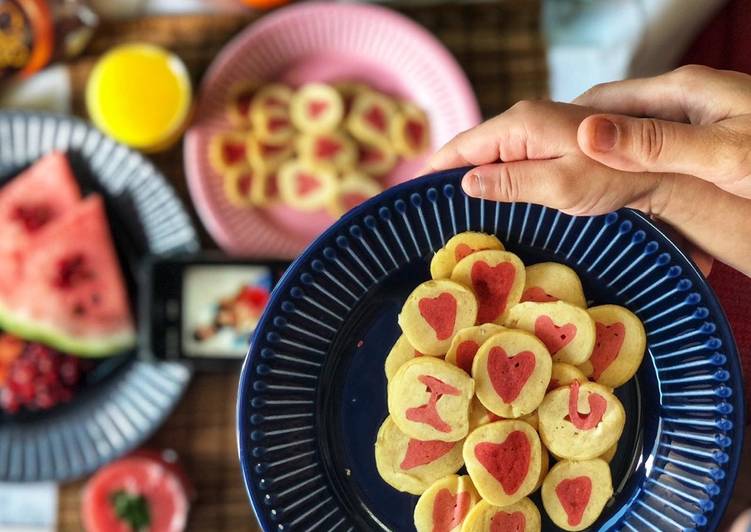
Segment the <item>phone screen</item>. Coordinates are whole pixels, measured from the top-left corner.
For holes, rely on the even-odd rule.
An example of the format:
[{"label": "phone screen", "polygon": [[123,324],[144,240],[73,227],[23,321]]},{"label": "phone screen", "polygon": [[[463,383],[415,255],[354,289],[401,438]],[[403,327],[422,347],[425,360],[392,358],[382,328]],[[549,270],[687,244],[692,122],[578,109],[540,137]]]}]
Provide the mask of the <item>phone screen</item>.
[{"label": "phone screen", "polygon": [[275,272],[267,265],[216,264],[187,265],[182,278],[182,305],[181,350],[184,356],[191,357],[212,358],[243,357],[247,351],[250,337],[256,326],[267,303],[275,281]]}]

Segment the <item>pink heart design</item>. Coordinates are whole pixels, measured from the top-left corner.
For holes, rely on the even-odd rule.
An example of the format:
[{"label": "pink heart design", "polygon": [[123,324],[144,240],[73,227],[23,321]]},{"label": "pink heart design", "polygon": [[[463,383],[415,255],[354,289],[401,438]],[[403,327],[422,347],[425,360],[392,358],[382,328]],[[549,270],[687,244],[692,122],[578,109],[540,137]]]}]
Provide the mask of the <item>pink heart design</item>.
[{"label": "pink heart design", "polygon": [[443,340],[447,339],[453,334],[457,309],[457,303],[455,298],[450,294],[445,292],[434,298],[424,298],[419,301],[418,305],[421,316],[435,332],[438,340]]},{"label": "pink heart design", "polygon": [[511,513],[499,511],[491,518],[490,532],[524,532],[526,527],[526,518],[522,512],[518,511]]},{"label": "pink heart design", "polygon": [[435,440],[427,441],[423,441],[415,439],[410,439],[408,443],[407,450],[403,459],[400,465],[400,469],[407,470],[429,464],[445,455],[455,447],[456,442],[446,442]]},{"label": "pink heart design", "polygon": [[317,139],[315,146],[315,157],[322,159],[329,159],[337,155],[343,148],[342,144],[329,138],[322,137]]},{"label": "pink heart design", "polygon": [[622,347],[625,337],[625,328],[623,323],[617,322],[610,325],[606,325],[596,321],[596,343],[592,354],[590,360],[593,369],[592,378],[596,381],[608,367],[615,361]]},{"label": "pink heart design", "polygon": [[506,309],[509,293],[513,285],[516,274],[514,266],[509,262],[502,262],[492,267],[482,261],[477,261],[472,266],[470,275],[473,288],[478,304],[477,324],[494,322]]},{"label": "pink heart design", "polygon": [[510,403],[516,399],[535,369],[536,360],[532,351],[524,351],[517,354],[512,358],[508,356],[504,349],[495,345],[490,351],[487,364],[487,370],[492,385],[495,391],[505,403]]},{"label": "pink heart design", "polygon": [[386,129],[386,115],[383,109],[377,106],[374,106],[364,113],[364,120],[369,124],[375,129],[383,133]]},{"label": "pink heart design", "polygon": [[418,380],[427,387],[430,394],[427,404],[418,407],[411,407],[406,410],[405,417],[411,421],[427,424],[440,432],[451,432],[451,426],[442,419],[437,410],[437,401],[444,395],[451,395],[455,396],[460,394],[460,390],[432,376],[426,375],[419,375]]},{"label": "pink heart design", "polygon": [[417,147],[421,147],[425,130],[423,123],[419,121],[413,120],[408,120],[406,126],[406,133],[412,146]]},{"label": "pink heart design", "polygon": [[534,302],[554,302],[559,300],[558,298],[549,294],[539,287],[530,287],[524,291],[520,302],[525,302],[529,301]]},{"label": "pink heart design", "polygon": [[542,315],[537,318],[535,322],[535,334],[547,347],[551,355],[555,354],[572,341],[575,338],[577,331],[575,324],[567,323],[561,326],[556,325],[548,315]]},{"label": "pink heart design", "polygon": [[564,479],[556,486],[555,491],[560,503],[567,515],[567,521],[569,525],[575,526],[580,523],[591,496],[592,486],[592,482],[590,478],[586,476],[581,476],[570,479]]},{"label": "pink heart design", "polygon": [[455,254],[455,261],[458,262],[462,260],[462,259],[476,251],[468,245],[464,243],[461,243],[456,246],[454,254]]},{"label": "pink heart design", "polygon": [[525,433],[517,430],[510,433],[504,442],[500,443],[483,442],[476,445],[474,450],[476,458],[483,466],[501,485],[506,494],[511,495],[517,491],[527,476],[531,459],[531,445]]},{"label": "pink heart design", "polygon": [[589,393],[588,397],[588,401],[590,408],[590,412],[586,414],[579,413],[578,408],[578,401],[580,384],[577,379],[570,384],[569,403],[569,413],[566,417],[575,427],[581,430],[589,430],[597,426],[601,420],[607,408],[607,400],[601,395],[597,393]]},{"label": "pink heart design", "polygon": [[477,342],[470,340],[462,341],[457,348],[456,355],[456,365],[469,374],[471,374],[473,361],[479,348],[479,346]]},{"label": "pink heart design", "polygon": [[303,196],[308,194],[321,187],[321,183],[315,176],[305,173],[301,172],[297,174],[296,184],[297,194]]},{"label": "pink heart design", "polygon": [[308,105],[308,114],[310,117],[315,119],[319,117],[329,106],[328,102],[320,100],[312,100]]},{"label": "pink heart design", "polygon": [[461,525],[470,509],[471,498],[469,492],[463,491],[454,495],[446,488],[442,488],[436,495],[433,502],[433,525],[432,532],[450,532]]}]

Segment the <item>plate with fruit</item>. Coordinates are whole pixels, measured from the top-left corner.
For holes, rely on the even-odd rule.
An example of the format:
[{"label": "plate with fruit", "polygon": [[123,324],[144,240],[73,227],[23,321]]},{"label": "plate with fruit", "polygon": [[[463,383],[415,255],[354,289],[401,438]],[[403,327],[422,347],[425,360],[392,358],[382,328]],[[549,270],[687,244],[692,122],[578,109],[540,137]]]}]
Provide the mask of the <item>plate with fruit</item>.
[{"label": "plate with fruit", "polygon": [[220,53],[202,83],[194,122],[186,137],[184,155],[189,188],[199,215],[218,244],[228,252],[245,255],[292,257],[346,211],[380,191],[417,174],[429,152],[481,120],[478,105],[466,77],[448,51],[422,27],[393,11],[372,5],[313,2],[296,5],[276,11],[247,28]]},{"label": "plate with fruit", "polygon": [[147,363],[136,360],[137,321],[135,296],[138,261],[143,255],[195,250],[199,244],[189,218],[166,180],[142,156],[109,139],[81,120],[55,115],[11,111],[0,113],[0,339],[0,481],[68,480],[83,475],[137,445],[159,425],[180,396],[190,376],[188,369],[176,363]]},{"label": "plate with fruit", "polygon": [[638,212],[626,209],[596,217],[572,216],[539,205],[495,203],[466,196],[459,185],[465,170],[452,170],[397,185],[352,210],[326,231],[294,262],[275,291],[258,326],[242,373],[238,398],[238,439],[242,469],[252,505],[264,530],[604,530],[681,530],[717,528],[732,491],[740,459],[744,421],[743,387],[736,347],[721,307],[698,269],[660,229]]}]

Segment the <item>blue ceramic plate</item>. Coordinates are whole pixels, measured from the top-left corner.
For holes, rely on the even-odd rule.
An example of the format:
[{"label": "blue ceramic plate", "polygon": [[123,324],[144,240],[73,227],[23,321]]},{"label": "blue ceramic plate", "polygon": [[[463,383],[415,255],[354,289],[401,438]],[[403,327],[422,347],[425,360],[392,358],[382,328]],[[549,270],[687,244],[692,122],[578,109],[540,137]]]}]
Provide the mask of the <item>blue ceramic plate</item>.
[{"label": "blue ceramic plate", "polygon": [[[387,414],[384,358],[399,334],[396,316],[410,290],[429,277],[429,259],[452,235],[467,230],[494,233],[527,263],[556,260],[576,269],[592,304],[614,303],[628,307],[644,321],[648,337],[648,353],[636,377],[616,391],[629,415],[612,467],[615,494],[593,529],[662,530],[715,529],[731,494],[742,448],[743,396],[738,357],[729,326],[713,292],[691,262],[659,229],[638,212],[623,210],[598,217],[574,217],[536,205],[495,203],[467,198],[459,187],[461,171],[450,171],[415,180],[389,190],[350,212],[313,243],[287,271],[261,320],[242,373],[238,403],[239,450],[245,482],[257,517],[265,530],[413,530],[412,515],[417,498],[395,491],[378,477],[372,450],[379,426]],[[546,517],[542,526],[553,529]]]},{"label": "blue ceramic plate", "polygon": [[[87,376],[83,387],[70,403],[43,412],[26,412],[11,416],[0,414],[0,481],[70,480],[86,474],[140,444],[161,424],[182,394],[190,377],[189,368],[177,363],[147,363],[136,360],[134,353],[126,353],[99,363]],[[53,149],[66,152],[77,179],[84,193],[99,192],[103,196],[113,237],[130,293],[134,296],[138,261],[143,255],[197,250],[198,240],[191,222],[180,201],[164,178],[144,157],[107,137],[83,121],[69,117],[47,114],[12,111],[0,113],[0,185]]]}]

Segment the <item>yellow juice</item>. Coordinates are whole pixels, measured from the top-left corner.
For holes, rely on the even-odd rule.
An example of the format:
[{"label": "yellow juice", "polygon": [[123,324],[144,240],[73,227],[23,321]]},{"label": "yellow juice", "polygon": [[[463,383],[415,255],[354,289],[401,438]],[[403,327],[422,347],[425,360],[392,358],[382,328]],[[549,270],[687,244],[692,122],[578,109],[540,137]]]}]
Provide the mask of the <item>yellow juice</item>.
[{"label": "yellow juice", "polygon": [[101,58],[93,69],[86,88],[86,103],[89,114],[96,126],[120,142],[145,151],[156,151],[167,147],[179,138],[187,123],[190,112],[192,95],[189,77],[185,66],[177,56],[159,47],[146,44],[126,44],[113,49]]}]

